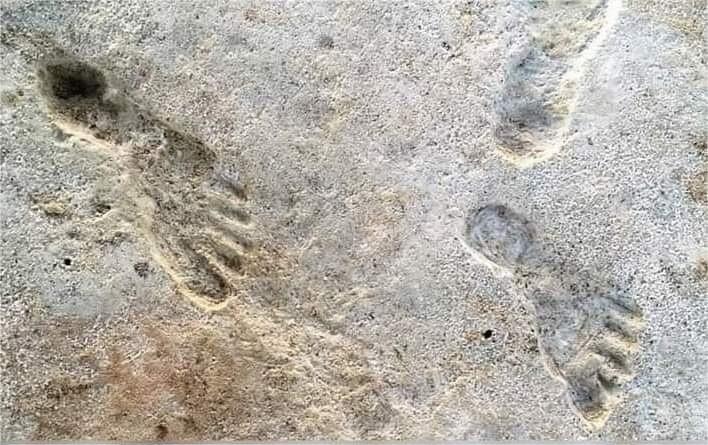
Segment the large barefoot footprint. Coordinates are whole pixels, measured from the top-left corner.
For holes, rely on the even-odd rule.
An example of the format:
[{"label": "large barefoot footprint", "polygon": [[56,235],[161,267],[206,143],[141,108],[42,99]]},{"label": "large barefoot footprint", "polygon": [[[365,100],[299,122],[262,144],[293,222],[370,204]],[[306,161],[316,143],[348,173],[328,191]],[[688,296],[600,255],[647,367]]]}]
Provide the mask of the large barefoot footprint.
[{"label": "large barefoot footprint", "polygon": [[236,284],[242,273],[242,264],[251,247],[244,234],[250,225],[249,216],[243,209],[247,195],[236,179],[216,172],[216,153],[195,138],[179,132],[134,103],[128,95],[113,87],[99,70],[83,62],[66,57],[43,61],[38,70],[39,87],[54,123],[66,134],[78,140],[78,145],[103,151],[114,158],[127,178],[128,188],[125,192],[130,204],[130,219],[155,260],[174,282],[180,294],[202,309],[217,310],[225,307],[236,294]]},{"label": "large barefoot footprint", "polygon": [[588,64],[613,27],[621,8],[621,0],[533,0],[529,5],[527,26],[528,42],[513,64],[507,69],[504,88],[496,102],[496,116],[495,136],[501,153],[507,160],[522,166],[527,166],[546,159],[557,153],[566,138],[571,118],[578,100],[578,83],[586,70]]},{"label": "large barefoot footprint", "polygon": [[539,346],[549,373],[566,384],[570,403],[577,414],[592,428],[601,428],[621,398],[620,386],[633,378],[631,363],[638,348],[637,337],[643,323],[641,312],[634,302],[615,287],[596,280],[593,276],[561,267],[554,263],[537,241],[531,224],[524,217],[501,205],[485,206],[468,216],[464,241],[480,259],[497,270],[512,275],[534,315]]}]

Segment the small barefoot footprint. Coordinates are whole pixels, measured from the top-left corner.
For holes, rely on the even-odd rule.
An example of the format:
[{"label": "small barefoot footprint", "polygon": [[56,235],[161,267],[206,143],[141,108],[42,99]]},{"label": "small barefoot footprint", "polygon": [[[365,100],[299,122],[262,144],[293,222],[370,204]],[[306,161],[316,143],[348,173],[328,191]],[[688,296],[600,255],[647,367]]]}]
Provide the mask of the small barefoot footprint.
[{"label": "small barefoot footprint", "polygon": [[571,116],[575,109],[578,97],[578,84],[591,60],[615,23],[621,8],[621,0],[533,0],[529,5],[527,26],[528,32],[528,42],[507,71],[503,90],[496,101],[496,116],[495,135],[501,154],[510,161],[522,166],[530,165],[548,158],[557,153],[566,138]]},{"label": "small barefoot footprint", "polygon": [[77,145],[90,149],[101,150],[115,159],[128,183],[126,195],[130,208],[128,217],[148,247],[151,255],[174,282],[180,294],[199,307],[209,311],[224,308],[237,291],[235,286],[243,272],[243,263],[252,247],[245,235],[251,224],[245,209],[247,199],[245,191],[235,178],[216,172],[216,153],[194,137],[181,133],[134,103],[129,96],[111,85],[99,70],[78,60],[64,56],[42,62],[38,70],[39,87],[53,121],[65,134],[79,140]]},{"label": "small barefoot footprint", "polygon": [[480,258],[497,270],[511,274],[534,314],[539,345],[548,372],[566,384],[570,403],[576,413],[592,428],[601,428],[621,398],[620,387],[633,377],[631,362],[638,349],[637,337],[643,324],[640,308],[620,290],[603,282],[599,282],[591,275],[561,267],[542,248],[536,240],[534,231],[527,219],[502,205],[489,205],[469,214],[465,229],[465,243]]}]

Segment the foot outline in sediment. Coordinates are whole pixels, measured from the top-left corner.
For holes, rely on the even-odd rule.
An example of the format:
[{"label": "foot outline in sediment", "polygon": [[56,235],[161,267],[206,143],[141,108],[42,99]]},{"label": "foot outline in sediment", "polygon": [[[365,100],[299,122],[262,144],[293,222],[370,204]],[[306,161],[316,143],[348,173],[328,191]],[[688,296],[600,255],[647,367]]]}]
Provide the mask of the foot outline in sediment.
[{"label": "foot outline in sediment", "polygon": [[128,184],[125,192],[130,210],[126,213],[152,256],[174,283],[179,293],[192,303],[205,310],[222,309],[236,294],[236,285],[242,276],[243,266],[252,248],[247,236],[252,221],[246,211],[247,199],[244,187],[239,183],[238,178],[218,170],[216,153],[196,138],[177,130],[137,104],[124,92],[109,83],[106,76],[95,67],[65,55],[41,61],[37,72],[40,92],[53,123],[80,146],[87,149],[100,150],[117,161]]},{"label": "foot outline in sediment", "polygon": [[495,103],[496,118],[494,132],[498,148],[504,158],[520,166],[528,166],[549,158],[557,153],[567,138],[571,118],[577,104],[579,91],[578,84],[587,69],[589,61],[593,58],[615,24],[622,6],[620,0],[544,0],[530,3],[528,14],[528,42],[506,70],[503,89]]},{"label": "foot outline in sediment", "polygon": [[633,378],[632,363],[638,349],[638,336],[644,323],[639,307],[620,289],[581,271],[572,271],[552,259],[539,244],[532,226],[525,217],[502,205],[489,205],[470,213],[466,221],[464,237],[465,244],[486,264],[513,277],[534,317],[538,342],[548,372],[566,385],[569,402],[576,414],[592,429],[601,428],[621,399],[621,386]]}]

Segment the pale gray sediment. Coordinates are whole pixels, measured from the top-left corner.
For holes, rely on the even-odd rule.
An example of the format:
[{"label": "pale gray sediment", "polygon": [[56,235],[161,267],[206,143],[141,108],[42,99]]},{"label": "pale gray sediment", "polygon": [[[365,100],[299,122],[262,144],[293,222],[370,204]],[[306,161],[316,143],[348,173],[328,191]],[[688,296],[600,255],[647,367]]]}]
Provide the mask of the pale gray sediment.
[{"label": "pale gray sediment", "polygon": [[5,0],[0,7],[0,347],[2,440],[464,439],[469,440],[707,440],[708,264],[706,193],[705,2],[644,0],[274,2],[42,1]]}]

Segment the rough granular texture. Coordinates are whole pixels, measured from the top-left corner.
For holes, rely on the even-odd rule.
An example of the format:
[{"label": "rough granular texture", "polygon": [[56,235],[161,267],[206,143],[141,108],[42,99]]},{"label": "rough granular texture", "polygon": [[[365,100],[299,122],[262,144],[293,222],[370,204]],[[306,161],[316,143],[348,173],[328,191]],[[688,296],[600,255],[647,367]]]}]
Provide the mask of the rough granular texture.
[{"label": "rough granular texture", "polygon": [[4,0],[0,14],[0,440],[135,441],[378,439],[543,440],[707,440],[708,274],[704,57],[705,1],[567,0],[298,2],[42,1]]}]

